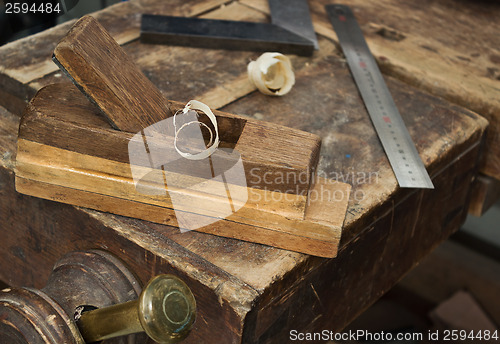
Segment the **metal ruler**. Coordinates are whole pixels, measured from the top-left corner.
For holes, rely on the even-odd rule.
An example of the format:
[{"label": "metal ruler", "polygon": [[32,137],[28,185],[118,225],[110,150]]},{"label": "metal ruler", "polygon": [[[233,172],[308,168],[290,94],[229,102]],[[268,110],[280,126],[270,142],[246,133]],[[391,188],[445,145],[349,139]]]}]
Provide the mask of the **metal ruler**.
[{"label": "metal ruler", "polygon": [[362,32],[352,12],[348,6],[335,4],[325,6],[331,22],[335,30],[354,79],[391,165],[400,186],[407,188],[426,188],[433,189],[434,187],[394,101],[378,67],[367,45]]}]

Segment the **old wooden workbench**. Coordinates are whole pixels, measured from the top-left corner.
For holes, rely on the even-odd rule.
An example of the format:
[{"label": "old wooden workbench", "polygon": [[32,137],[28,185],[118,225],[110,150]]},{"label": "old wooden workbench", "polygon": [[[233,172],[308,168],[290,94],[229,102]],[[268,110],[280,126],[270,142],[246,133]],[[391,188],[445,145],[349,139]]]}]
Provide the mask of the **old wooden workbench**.
[{"label": "old wooden workbench", "polygon": [[[468,82],[456,87],[455,72],[474,79],[473,59],[499,61],[483,55],[482,47],[467,55],[451,53],[455,45],[445,49],[446,55],[440,55],[442,37],[417,28],[429,28],[426,21],[442,15],[448,8],[444,0],[433,7],[428,19],[419,8],[411,8],[410,1],[382,1],[374,8],[362,1],[353,2],[353,8],[384,71],[405,82],[387,76],[387,82],[435,185],[435,190],[412,190],[399,188],[337,45],[323,9],[323,1],[310,1],[320,46],[312,58],[291,56],[298,80],[290,94],[281,98],[270,98],[255,91],[247,81],[246,66],[258,53],[146,45],[137,41],[140,13],[155,13],[255,21],[267,21],[266,1],[180,0],[167,2],[144,0],[121,3],[94,14],[168,98],[183,101],[198,99],[215,108],[297,128],[320,135],[323,141],[319,166],[320,172],[352,184],[353,188],[338,258],[322,259],[264,246],[193,232],[181,234],[177,229],[21,195],[14,191],[14,176],[17,128],[25,103],[45,84],[67,81],[50,59],[55,43],[68,31],[69,23],[0,48],[0,218],[2,222],[0,253],[0,279],[14,286],[43,286],[55,261],[68,251],[91,248],[103,248],[121,257],[144,282],[158,273],[173,273],[184,279],[194,291],[198,304],[198,319],[187,343],[286,343],[289,331],[340,330],[392,286],[424,256],[460,226],[467,213],[472,182],[477,174],[487,121],[475,113],[425,92],[431,92],[482,113],[494,124],[499,102],[490,95],[499,83],[489,74],[490,83],[479,83],[484,92],[472,92]],[[498,173],[498,154],[489,153],[482,163],[484,173]],[[461,74],[453,68],[465,62],[470,59],[470,67]],[[499,134],[488,137],[490,153]],[[398,18],[414,13],[414,20],[406,21]],[[438,26],[453,32],[444,19]],[[479,12],[484,22],[492,11]],[[478,99],[474,103],[462,94]],[[404,82],[423,87],[423,91]],[[444,60],[440,65],[432,59]],[[432,45],[418,40],[430,40]]]}]

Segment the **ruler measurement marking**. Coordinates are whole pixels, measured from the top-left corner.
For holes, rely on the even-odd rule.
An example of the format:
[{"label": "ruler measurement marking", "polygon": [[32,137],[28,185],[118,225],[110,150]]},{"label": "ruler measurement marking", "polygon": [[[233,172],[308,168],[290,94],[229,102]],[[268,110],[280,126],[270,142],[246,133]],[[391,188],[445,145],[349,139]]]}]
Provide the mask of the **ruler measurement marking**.
[{"label": "ruler measurement marking", "polygon": [[428,188],[433,188],[432,182],[427,173],[409,133],[400,115],[388,88],[368,47],[354,16],[348,7],[343,5],[327,5],[326,8],[337,35],[348,64],[376,131],[382,144],[397,179],[401,187]]}]

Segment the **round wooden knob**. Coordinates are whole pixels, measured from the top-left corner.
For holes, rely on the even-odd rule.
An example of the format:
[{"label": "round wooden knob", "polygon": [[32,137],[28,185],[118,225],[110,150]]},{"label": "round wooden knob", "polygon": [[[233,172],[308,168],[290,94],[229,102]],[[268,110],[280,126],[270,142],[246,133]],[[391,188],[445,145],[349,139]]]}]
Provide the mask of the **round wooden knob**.
[{"label": "round wooden knob", "polygon": [[58,344],[62,343],[73,344],[85,344],[85,343],[71,317],[62,309],[60,305],[53,300],[46,294],[39,290],[28,288],[8,288],[0,291],[0,343],[19,344]]},{"label": "round wooden knob", "polygon": [[196,313],[196,304],[194,296],[188,286],[180,279],[171,275],[161,275],[152,279],[143,290],[138,300],[128,302],[86,312],[82,314],[77,323],[81,333],[86,342],[95,342],[123,335],[141,332],[145,332],[150,338],[159,343],[176,343],[184,339],[189,333],[194,322]]}]

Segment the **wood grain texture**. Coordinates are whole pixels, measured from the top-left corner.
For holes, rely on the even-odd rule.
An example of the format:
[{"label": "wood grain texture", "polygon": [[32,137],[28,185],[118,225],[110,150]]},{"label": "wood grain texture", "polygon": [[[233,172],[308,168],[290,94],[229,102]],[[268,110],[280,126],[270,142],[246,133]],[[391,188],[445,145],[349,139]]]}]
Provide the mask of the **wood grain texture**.
[{"label": "wood grain texture", "polygon": [[[64,37],[75,21],[70,21],[37,34],[9,43],[1,48],[1,60],[0,72],[2,82],[10,79],[15,80],[25,85],[44,76],[59,70],[50,60],[53,50],[60,39]],[[93,14],[119,44],[126,44],[139,38],[140,32],[140,13],[165,14],[184,16],[193,16],[207,11],[223,4],[225,0],[204,0],[170,1],[166,4],[148,0],[132,0],[125,3],[115,4]],[[27,52],[32,50],[34,54],[26,54],[18,57],[18,52]]]},{"label": "wood grain texture", "polygon": [[[457,228],[466,214],[465,210],[460,211],[455,207],[464,207],[469,191],[466,181],[475,173],[473,167],[479,145],[454,159],[434,178],[438,192],[417,192],[395,204],[389,200],[390,207],[387,212],[378,214],[357,239],[343,248],[337,258],[332,260],[319,259],[258,245],[192,232],[181,234],[168,227],[48,201],[19,194],[14,191],[14,169],[17,119],[0,108],[1,119],[0,134],[1,159],[0,180],[3,186],[0,193],[1,219],[8,230],[0,248],[0,278],[12,286],[28,285],[42,288],[55,261],[67,251],[92,248],[103,248],[121,257],[138,275],[142,282],[159,273],[173,273],[185,280],[194,292],[198,302],[199,318],[186,343],[206,342],[223,343],[265,343],[286,342],[289,329],[317,330],[324,328],[339,330],[363,309],[374,301],[423,255]],[[453,200],[444,212],[435,207],[436,198]],[[20,268],[13,271],[5,268],[14,264]],[[215,329],[221,335],[216,338],[211,335]],[[37,268],[33,270],[33,262],[37,262]],[[411,237],[412,227],[417,229]]]},{"label": "wood grain texture", "polygon": [[[312,61],[300,58],[295,60],[296,65],[304,64],[302,68],[297,68],[296,75],[297,81],[287,98],[280,98],[270,103],[266,103],[266,96],[259,93],[254,93],[222,109],[239,114],[265,113],[264,119],[270,122],[296,128],[316,134],[322,138],[322,146],[317,170],[319,175],[353,184],[353,190],[342,239],[348,242],[359,234],[354,228],[350,229],[349,225],[370,219],[365,217],[373,209],[377,208],[393,196],[401,193],[391,168],[344,60],[335,57],[335,46],[328,40],[323,38],[318,41],[324,56],[318,56]],[[463,143],[479,122],[484,129],[487,125],[486,120],[471,112],[449,103],[436,101],[434,97],[418,92],[391,78],[387,78],[387,83],[421,157],[431,177],[450,162],[446,157],[445,151],[452,153],[454,145]]]},{"label": "wood grain texture", "polygon": [[475,180],[473,185],[471,201],[469,211],[470,214],[477,217],[481,216],[497,201],[500,196],[500,181],[495,179],[491,177],[480,174]]},{"label": "wood grain texture", "polygon": [[[339,256],[334,260],[325,260],[260,245],[193,232],[181,234],[169,227],[53,203],[17,194],[15,204],[9,195],[14,195],[12,167],[4,167],[2,177],[10,188],[1,199],[6,219],[12,211],[20,220],[6,222],[20,230],[10,231],[9,241],[4,245],[6,258],[18,262],[24,253],[23,272],[5,279],[9,283],[29,284],[41,279],[42,271],[32,272],[28,264],[34,258],[45,263],[58,254],[45,251],[50,250],[113,244],[118,254],[146,266],[166,260],[204,285],[226,306],[220,323],[214,324],[229,338],[245,343],[287,341],[287,326],[306,329],[341,328],[394,284],[396,280],[427,252],[460,226],[466,214],[471,180],[486,122],[477,115],[390,79],[388,83],[402,112],[433,177],[438,192],[420,192],[399,189],[357,93],[356,88],[343,61],[336,57],[333,44],[321,38],[321,54],[312,60],[301,58],[294,59],[298,81],[289,98],[274,99],[271,103],[265,96],[255,93],[226,108],[232,112],[246,114],[250,118],[260,112],[265,120],[311,131],[321,135],[324,143],[319,164],[320,170],[353,185]],[[5,166],[13,166],[12,157],[15,153],[15,133],[8,139],[0,135],[1,147],[7,147]],[[217,267],[229,282],[214,282],[204,277],[207,266]],[[152,250],[147,261],[136,256],[134,243],[139,243],[143,250]],[[18,242],[31,235],[38,235],[28,248],[19,248]],[[200,320],[196,336],[214,332]],[[195,257],[194,269],[183,260],[190,254]],[[36,209],[36,217],[25,218],[28,209]],[[73,222],[92,223],[84,230]],[[212,324],[214,315],[202,317],[208,324]],[[56,235],[60,244],[56,247],[50,244]],[[170,253],[173,246],[187,252]],[[239,291],[236,282],[247,287]],[[436,202],[447,207],[435,207]],[[49,233],[42,228],[54,228]],[[10,132],[16,133],[14,124]],[[307,97],[308,92],[317,98]],[[448,119],[453,117],[455,126]]]},{"label": "wood grain texture", "polygon": [[[21,195],[14,191],[14,170],[17,126],[15,117],[0,108],[0,158],[0,217],[6,230],[0,248],[0,278],[12,285],[43,285],[53,263],[68,250],[102,247],[111,250],[139,272],[142,281],[159,272],[172,272],[186,280],[202,303],[200,309],[202,313],[188,342],[241,343],[287,343],[290,328],[304,330],[341,329],[390,287],[420,259],[460,226],[465,216],[481,138],[486,122],[474,114],[388,77],[388,83],[423,158],[432,175],[436,190],[429,192],[399,190],[345,63],[331,40],[320,39],[321,49],[310,59],[292,57],[298,83],[287,97],[277,99],[251,93],[253,88],[246,83],[246,64],[258,54],[146,45],[134,41],[123,47],[168,99],[184,101],[206,95],[220,107],[234,101],[227,109],[232,112],[321,134],[324,143],[319,164],[319,170],[354,185],[339,254],[336,259],[322,259],[256,244],[194,232],[182,234],[167,226],[130,219]],[[208,12],[205,16],[266,21],[265,12],[253,10],[236,1],[223,8]],[[11,94],[26,102],[39,87],[62,79],[54,73],[25,85]],[[174,62],[177,68],[175,76],[166,72]],[[35,50],[26,49],[34,59],[41,58]],[[128,21],[115,18],[117,23],[124,29]],[[151,0],[151,7],[162,2]]]},{"label": "wood grain texture", "polygon": [[[377,8],[361,1],[353,5],[372,49],[384,73],[394,76],[437,95],[446,97],[489,118],[492,128],[497,127],[495,93],[481,91],[487,84],[494,92],[496,63],[495,36],[495,24],[488,18],[495,17],[499,7],[493,4],[476,4],[469,8],[461,2],[448,6],[446,2],[415,8],[408,2],[401,0],[386,1]],[[259,55],[237,52],[218,54],[213,51],[190,48],[162,47],[131,42],[124,47],[126,51],[141,67],[144,73],[157,85],[168,98],[184,101],[194,98],[202,100],[214,108],[218,108],[254,90],[242,73],[250,59],[254,59]],[[22,102],[28,102],[39,88],[47,84],[60,81],[61,75],[50,61],[50,54],[57,42],[69,29],[70,24],[0,48],[1,63],[0,82],[9,96],[2,99],[2,104],[20,116],[23,108]],[[183,2],[182,6],[170,1],[168,6],[151,1],[130,1],[96,13],[96,17],[118,42],[120,34],[131,31],[138,33],[139,17],[135,14],[147,8],[149,13],[181,15],[193,15],[218,6],[212,1],[197,1]],[[203,14],[207,18],[266,21],[267,2],[261,0],[252,2],[240,1]],[[310,4],[316,30],[320,35],[337,39],[320,2]],[[498,130],[491,129],[488,138],[488,156],[483,171],[495,169],[496,153]],[[40,62],[53,66],[51,72],[38,74],[26,82],[20,77],[27,74],[25,68],[35,68]],[[431,45],[419,41],[391,39],[391,31],[395,37],[402,37],[397,31],[411,39],[413,32],[418,32],[417,38],[427,40]],[[159,72],[175,62],[179,74],[166,77]],[[391,9],[391,16],[379,17],[384,6]],[[455,72],[456,70],[463,70],[472,77],[455,80],[463,74]],[[221,64],[233,66],[223,70],[212,68]],[[438,50],[438,54],[431,50],[440,45],[446,54]],[[423,17],[421,13],[425,7],[431,11]],[[409,20],[405,20],[405,14],[415,13]],[[239,63],[225,61],[241,61],[240,70],[236,69]],[[224,87],[224,83],[230,83],[233,87]],[[485,32],[478,37],[474,32]],[[478,51],[468,51],[470,46]],[[174,89],[167,82],[177,85]],[[440,30],[434,29],[438,22]],[[390,25],[384,22],[392,19]],[[17,55],[21,50],[23,58]],[[177,82],[181,77],[185,82]],[[200,70],[206,75],[200,76]],[[489,176],[495,173],[486,172]]]},{"label": "wood grain texture", "polygon": [[[438,2],[426,1],[417,5],[407,0],[386,0],[375,3],[363,0],[357,0],[349,3],[362,29],[366,39],[383,73],[394,77],[432,94],[442,97],[482,115],[490,122],[485,155],[482,164],[481,172],[500,180],[500,103],[498,95],[500,88],[499,74],[500,58],[499,44],[500,37],[497,33],[499,29],[500,6],[493,2],[479,2],[472,5],[467,2],[447,0]],[[337,41],[337,37],[323,7],[331,1],[315,0],[309,3],[316,33]],[[240,0],[243,4],[268,14],[269,8],[266,0]]]},{"label": "wood grain texture", "polygon": [[[136,132],[170,116],[180,108],[177,103],[175,110],[170,109],[171,105],[141,72],[132,61],[97,22],[90,17],[85,17],[78,22],[56,48],[54,53],[58,62],[71,77],[75,83],[101,110],[115,128],[131,132]],[[233,118],[219,116],[218,125],[223,136],[242,129],[242,134],[237,137],[221,137],[224,141],[234,142],[238,141],[237,149],[245,160],[246,173],[254,175],[261,181],[264,175],[270,174],[274,176],[295,174],[294,183],[281,182],[276,191],[292,193],[307,193],[312,175],[318,161],[320,140],[313,135],[296,131],[289,131],[279,127],[273,128],[262,122],[252,121],[243,131],[244,119],[240,119],[241,124]],[[274,150],[269,150],[266,142],[260,143],[262,135],[274,135],[284,141],[273,144]],[[233,13],[239,9],[233,6],[225,15]],[[216,104],[225,105],[221,100],[215,100]],[[179,81],[184,84],[187,79]],[[233,126],[239,126],[237,130]]]},{"label": "wood grain texture", "polygon": [[[221,212],[228,201],[226,185],[197,176],[195,171],[178,171],[158,170],[145,165],[148,175],[159,172],[159,184],[151,183],[147,194],[138,192],[132,174],[129,158],[130,134],[112,130],[97,114],[82,101],[78,101],[79,93],[67,85],[47,86],[36,95],[23,117],[18,140],[17,191],[26,194],[173,226],[183,226],[176,220],[182,213],[190,217],[189,221],[197,231],[254,242],[319,256],[332,257],[336,255],[349,196],[350,184],[334,182],[329,183],[320,178],[311,190],[315,199],[308,199],[310,176],[316,165],[308,161],[303,170],[294,171],[292,164],[299,165],[303,159],[317,161],[320,140],[312,134],[248,119],[235,146],[241,153],[243,166],[247,165],[249,182],[263,174],[262,184],[231,185],[231,203],[238,211],[228,214]],[[290,188],[289,194],[273,191],[274,187],[284,187],[266,178],[285,178],[290,173],[297,177],[281,183]],[[218,113],[219,118],[238,119],[235,115]],[[188,185],[204,185],[203,189],[185,190]],[[299,191],[296,178],[304,179],[304,187]],[[273,152],[264,153],[261,147],[277,147]],[[269,166],[258,162],[267,159]],[[274,167],[283,165],[281,172]],[[307,150],[311,142],[313,150]]]},{"label": "wood grain texture", "polygon": [[[281,218],[277,219],[262,214],[256,217],[260,222],[247,224],[243,221],[252,222],[247,219],[242,219],[240,215],[236,216],[229,216],[225,219],[221,219],[213,224],[195,229],[195,231],[227,238],[231,238],[265,245],[316,256],[331,258],[336,256],[340,238],[341,227],[332,225],[330,219],[321,222],[322,226],[319,226],[314,214],[307,216],[305,221],[297,222],[290,224]],[[140,202],[135,202],[128,199],[110,196],[81,190],[21,177],[16,177],[16,190],[24,194],[64,203],[76,205],[109,213],[125,216],[176,227],[176,213],[171,209]],[[349,188],[336,188],[331,191],[348,194]],[[341,212],[340,206],[331,206],[328,210],[336,212]]]},{"label": "wood grain texture", "polygon": [[[221,146],[227,144],[238,151],[245,163],[244,166],[248,185],[252,187],[298,194],[306,194],[319,158],[320,144],[321,140],[318,136],[310,133],[232,114],[215,111],[222,141]],[[100,114],[98,110],[73,86],[67,83],[54,85],[41,89],[26,110],[26,115],[21,126],[24,138],[31,141],[111,160],[122,163],[129,163],[128,145],[133,134],[113,130]],[[298,177],[276,183],[272,180],[282,175],[289,175]],[[182,108],[184,104],[177,102],[171,102],[175,111]],[[81,130],[90,128],[89,134]],[[266,173],[269,177],[263,178]]]},{"label": "wood grain texture", "polygon": [[[293,283],[285,277],[284,282],[293,284],[280,284],[283,292],[282,296],[269,300],[268,295],[264,293],[258,306],[259,311],[252,313],[253,332],[249,330],[244,342],[254,343],[258,342],[271,343],[287,341],[291,330],[301,328],[303,332],[318,332],[326,328],[338,333],[357,316],[392,287],[400,277],[453,232],[465,218],[467,210],[456,204],[445,210],[445,214],[434,212],[436,199],[449,197],[466,198],[468,192],[463,188],[455,189],[452,194],[444,190],[463,179],[472,177],[477,172],[461,173],[457,174],[451,169],[446,169],[432,180],[439,185],[438,193],[419,192],[414,193],[401,202],[397,202],[382,216],[378,216],[365,232],[340,251],[336,259],[323,261],[320,267],[301,275],[301,282]],[[478,145],[476,148],[462,156],[460,162],[453,162],[454,167],[465,168],[477,161]]]},{"label": "wood grain texture", "polygon": [[[246,67],[249,62],[258,58],[259,53],[227,52],[220,54],[211,50],[201,50],[194,48],[183,48],[142,44],[134,40],[123,46],[127,55],[131,56],[150,80],[158,86],[167,99],[173,99],[184,102],[194,99],[200,100],[215,109],[225,105],[255,90],[255,86],[250,83],[246,74]],[[50,49],[31,40],[19,40],[19,44],[8,49],[4,46],[0,48],[0,53],[6,66],[5,78],[0,71],[0,85],[12,95],[9,99],[3,98],[0,101],[6,108],[20,116],[24,108],[23,102],[27,103],[40,88],[49,84],[61,82],[64,76],[50,59],[56,44],[68,31],[71,25],[57,26],[57,33],[45,36],[42,33],[39,39],[50,41]],[[194,0],[180,4],[171,2],[167,5],[151,1],[140,1],[145,5],[140,8],[134,7],[139,1],[130,1],[93,14],[118,42],[120,33],[129,30],[138,30],[139,20],[137,13],[144,12],[158,14],[194,15],[211,4],[215,7],[214,1]],[[217,19],[232,18],[236,20],[267,21],[266,15],[234,2],[203,14],[202,17]],[[6,73],[20,65],[24,68],[41,62],[52,66],[50,72],[38,75],[26,82],[22,81],[19,76],[11,77]],[[19,57],[9,58],[19,51],[25,51],[31,58],[23,60]],[[171,66],[175,66],[175,73],[163,71],[171,70]],[[214,68],[219,65],[226,65],[224,69]],[[37,49],[30,50],[36,45]]]},{"label": "wood grain texture", "polygon": [[92,16],[84,16],[74,24],[65,37],[59,42],[54,51],[54,60],[82,91],[101,111],[115,129],[131,132],[136,132],[174,115],[169,103],[164,97],[159,90],[151,83],[130,58],[120,47],[107,31]]}]

